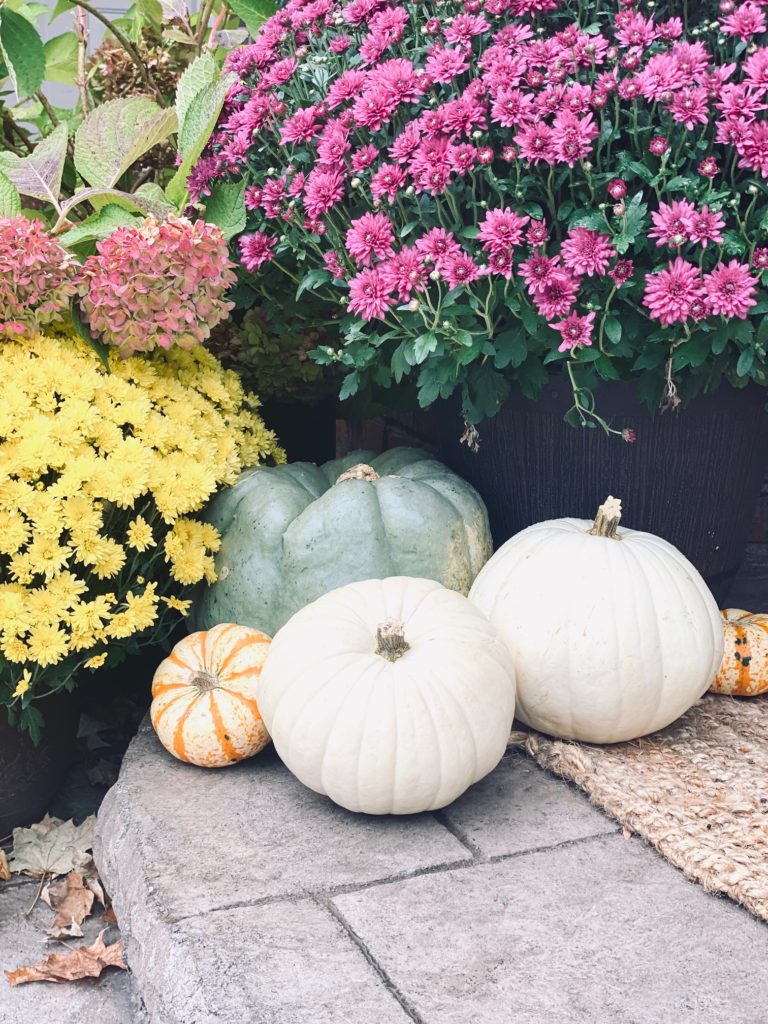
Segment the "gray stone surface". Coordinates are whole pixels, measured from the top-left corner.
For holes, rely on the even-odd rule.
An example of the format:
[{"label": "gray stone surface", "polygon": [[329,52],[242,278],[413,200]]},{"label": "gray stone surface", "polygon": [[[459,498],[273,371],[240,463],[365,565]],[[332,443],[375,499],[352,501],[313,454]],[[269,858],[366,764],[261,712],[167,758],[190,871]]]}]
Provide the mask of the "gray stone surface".
[{"label": "gray stone surface", "polygon": [[328,910],[309,899],[214,912],[181,921],[167,929],[158,928],[153,941],[133,950],[132,968],[142,980],[142,990],[147,1007],[157,1024],[363,1024],[409,1024],[409,1018],[366,957]]},{"label": "gray stone surface", "polygon": [[[36,983],[10,988],[4,975],[0,973],[0,1024],[149,1024],[132,974],[110,968],[98,979],[86,979],[68,984]],[[46,942],[46,932],[55,916],[47,905],[39,903],[28,917],[26,912],[33,903],[38,886],[36,881],[26,880],[7,885],[0,884],[0,949],[2,956],[0,971],[9,970],[38,962],[49,952],[65,952],[63,944]],[[67,941],[71,945],[91,944],[103,926],[94,918],[83,925],[84,939]],[[108,933],[104,941],[114,941],[115,936]]]},{"label": "gray stone surface", "polygon": [[385,973],[415,1009],[415,1019],[426,1024],[542,1024],[546,1021],[590,1024],[763,1024],[768,1018],[768,975],[762,967],[768,960],[768,929],[729,901],[707,895],[640,842],[610,835],[492,863],[415,878],[335,897],[333,903]]},{"label": "gray stone surface", "polygon": [[455,833],[459,835],[483,858],[497,857],[560,844],[564,842],[617,831],[619,827],[593,806],[581,792],[543,770],[524,754],[514,752],[505,757],[497,769],[442,812],[441,816]]}]

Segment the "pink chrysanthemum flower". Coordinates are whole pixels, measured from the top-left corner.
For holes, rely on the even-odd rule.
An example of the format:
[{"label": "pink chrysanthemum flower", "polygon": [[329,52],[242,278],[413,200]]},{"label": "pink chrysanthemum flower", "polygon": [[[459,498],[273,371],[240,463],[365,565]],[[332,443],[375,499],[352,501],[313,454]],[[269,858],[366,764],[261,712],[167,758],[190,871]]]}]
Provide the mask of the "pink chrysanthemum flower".
[{"label": "pink chrysanthemum flower", "polygon": [[576,299],[579,289],[578,279],[574,277],[567,271],[559,271],[552,274],[548,279],[542,290],[532,294],[532,300],[537,309],[545,319],[551,320],[568,315]]},{"label": "pink chrysanthemum flower", "polygon": [[422,254],[422,259],[429,261],[440,271],[446,260],[462,252],[461,247],[453,234],[441,228],[433,228],[415,242],[416,249]]},{"label": "pink chrysanthemum flower", "polygon": [[648,234],[648,238],[655,238],[657,246],[671,245],[677,247],[689,240],[688,218],[696,212],[695,205],[684,199],[669,204],[662,202],[659,206],[659,210],[653,212],[651,216],[654,227]]},{"label": "pink chrysanthemum flower", "polygon": [[711,212],[706,204],[699,210],[695,210],[686,217],[686,224],[689,238],[692,242],[701,244],[705,249],[710,241],[720,245],[723,241],[722,229],[726,226],[723,216],[718,212]]},{"label": "pink chrysanthemum flower", "polygon": [[308,175],[303,202],[305,211],[311,220],[315,221],[335,205],[344,195],[345,188],[343,175],[337,170],[327,171],[316,168]]},{"label": "pink chrysanthemum flower", "polygon": [[525,127],[515,135],[514,140],[520,151],[520,155],[523,159],[535,164],[541,161],[548,163],[552,163],[555,157],[555,150],[553,140],[553,130],[545,124],[538,122],[533,125]]},{"label": "pink chrysanthemum flower", "polygon": [[691,314],[693,305],[707,296],[699,269],[678,256],[674,261],[669,263],[669,269],[659,271],[647,277],[643,303],[649,310],[652,318],[660,320],[662,324],[684,323]]},{"label": "pink chrysanthemum flower", "polygon": [[620,259],[609,272],[609,275],[614,282],[616,288],[620,288],[631,279],[634,273],[634,262],[630,259]]},{"label": "pink chrysanthemum flower", "polygon": [[702,87],[694,86],[684,88],[675,94],[669,106],[670,113],[675,121],[682,123],[687,130],[692,131],[697,124],[707,124],[709,119],[708,90]]},{"label": "pink chrysanthemum flower", "polygon": [[441,276],[453,288],[470,283],[478,278],[480,274],[479,268],[468,254],[461,252],[449,255],[443,259],[440,269]]},{"label": "pink chrysanthemum flower", "polygon": [[548,236],[548,230],[546,225],[543,221],[531,220],[526,233],[526,241],[529,246],[534,247],[542,246],[546,243]]},{"label": "pink chrysanthemum flower", "polygon": [[523,230],[530,218],[526,216],[521,216],[512,211],[508,206],[501,209],[490,210],[479,224],[479,229],[477,237],[483,244],[483,248],[492,252],[498,250],[507,250],[520,244],[523,238]]},{"label": "pink chrysanthemum flower", "polygon": [[543,254],[535,254],[519,264],[518,271],[525,283],[529,293],[544,292],[560,261],[559,255],[548,257]]},{"label": "pink chrysanthemum flower", "polygon": [[719,19],[724,33],[737,36],[744,41],[749,41],[753,36],[766,32],[766,21],[761,6],[748,0],[726,17]]},{"label": "pink chrysanthemum flower", "polygon": [[736,147],[742,155],[738,167],[745,167],[760,172],[762,177],[768,178],[768,122],[761,121],[749,126],[741,145]]},{"label": "pink chrysanthemum flower", "polygon": [[710,273],[705,276],[704,281],[709,306],[713,313],[730,318],[745,319],[750,308],[756,304],[755,292],[758,282],[752,275],[748,266],[732,259],[727,265],[721,263]]},{"label": "pink chrysanthemum flower", "polygon": [[347,231],[345,242],[348,252],[358,265],[369,266],[376,260],[381,260],[391,256],[393,252],[394,233],[390,220],[382,213],[366,213],[352,222],[351,228]]},{"label": "pink chrysanthemum flower", "polygon": [[551,323],[550,326],[561,334],[562,341],[558,348],[559,352],[569,351],[579,346],[588,347],[592,345],[592,339],[591,335],[596,313],[592,312],[580,317],[574,310],[565,320],[558,323]]},{"label": "pink chrysanthemum flower", "polygon": [[385,262],[381,268],[382,279],[389,290],[394,291],[401,302],[407,302],[415,292],[423,291],[429,274],[429,268],[425,267],[422,261],[420,253],[413,247],[405,247]]},{"label": "pink chrysanthemum flower", "polygon": [[352,169],[356,172],[360,172],[368,168],[379,157],[379,151],[375,145],[368,144],[361,147],[353,153],[351,160]]},{"label": "pink chrysanthemum flower", "polygon": [[627,193],[627,185],[622,179],[616,178],[608,182],[607,191],[609,196],[615,200],[619,200],[625,197]]},{"label": "pink chrysanthemum flower", "polygon": [[390,163],[382,163],[371,178],[371,193],[375,199],[380,200],[386,197],[390,202],[394,201],[397,195],[404,186],[406,179],[405,173],[398,165]]},{"label": "pink chrysanthemum flower", "polygon": [[325,269],[329,271],[332,275],[333,279],[344,279],[346,275],[344,268],[341,262],[341,255],[335,251],[331,251],[323,254],[323,261]]},{"label": "pink chrysanthemum flower", "polygon": [[77,292],[76,280],[79,269],[78,261],[47,230],[41,222],[21,216],[11,219],[0,219],[0,339],[4,333],[15,336],[33,334],[41,327],[61,319]]},{"label": "pink chrysanthemum flower", "polygon": [[253,232],[255,233],[242,235],[239,240],[239,245],[242,261],[247,270],[254,272],[266,262],[272,259],[276,239],[261,232]]},{"label": "pink chrysanthemum flower", "polygon": [[566,110],[558,113],[554,120],[552,141],[556,158],[572,167],[577,162],[589,156],[592,150],[594,139],[598,137],[599,132],[591,113],[580,117]]},{"label": "pink chrysanthemum flower", "polygon": [[571,230],[567,238],[562,244],[561,251],[564,264],[570,270],[579,275],[585,274],[590,277],[596,274],[603,275],[607,270],[611,259],[617,255],[608,235],[582,227],[578,227]]},{"label": "pink chrysanthemum flower", "polygon": [[97,243],[97,255],[89,257],[83,267],[80,289],[82,313],[92,332],[104,342],[116,346],[123,355],[176,345],[187,349],[206,340],[212,328],[225,317],[234,306],[223,297],[236,280],[225,237],[219,228],[200,220],[193,223],[184,218],[170,216],[161,222],[149,216],[142,224],[117,228],[108,238]]},{"label": "pink chrysanthemum flower", "polygon": [[654,136],[649,143],[649,151],[655,155],[660,156],[667,152],[670,147],[669,139],[661,136]]},{"label": "pink chrysanthemum flower", "polygon": [[716,177],[719,172],[719,168],[715,157],[710,155],[700,162],[698,166],[698,172],[703,176],[711,178]]},{"label": "pink chrysanthemum flower", "polygon": [[431,49],[425,65],[425,76],[428,83],[433,85],[439,83],[448,84],[456,76],[464,73],[470,65],[471,50],[461,46],[452,48],[436,45]]},{"label": "pink chrysanthemum flower", "polygon": [[759,247],[754,250],[752,261],[752,267],[761,271],[768,269],[768,248],[763,247]]},{"label": "pink chrysanthemum flower", "polygon": [[389,310],[395,304],[381,272],[379,267],[371,269],[364,269],[349,281],[349,299],[348,308],[351,312],[359,314],[364,321],[379,318],[384,318]]}]

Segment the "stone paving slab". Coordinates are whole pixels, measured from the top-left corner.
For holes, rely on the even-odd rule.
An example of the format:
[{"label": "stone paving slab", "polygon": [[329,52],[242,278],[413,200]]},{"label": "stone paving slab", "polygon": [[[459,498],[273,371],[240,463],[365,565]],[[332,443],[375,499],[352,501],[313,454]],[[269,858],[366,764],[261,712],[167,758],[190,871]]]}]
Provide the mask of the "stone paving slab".
[{"label": "stone paving slab", "polygon": [[[11,988],[0,972],[0,1024],[148,1024],[149,1020],[137,992],[134,976],[126,972],[110,969],[99,979],[87,979],[69,984],[35,983]],[[53,919],[53,912],[44,904],[38,904],[30,915],[26,913],[33,902],[38,888],[38,881],[27,880],[4,886],[0,882],[0,949],[2,953],[1,971],[38,962],[50,951],[64,952],[63,944],[46,942],[46,931]],[[83,925],[84,939],[68,941],[73,945],[92,944],[101,928],[97,920],[91,919]]]},{"label": "stone paving slab", "polygon": [[554,779],[524,754],[512,751],[494,771],[439,815],[481,858],[492,858],[598,835],[615,833],[620,828],[591,804],[586,796],[574,787]]},{"label": "stone paving slab", "polygon": [[768,929],[730,901],[708,895],[637,840],[628,841],[619,835],[592,839],[461,870],[448,871],[337,896],[332,900],[343,918],[390,981],[414,1008],[413,1020],[423,1024],[561,1024],[763,1024],[768,1018],[768,973],[761,967],[768,962]]}]

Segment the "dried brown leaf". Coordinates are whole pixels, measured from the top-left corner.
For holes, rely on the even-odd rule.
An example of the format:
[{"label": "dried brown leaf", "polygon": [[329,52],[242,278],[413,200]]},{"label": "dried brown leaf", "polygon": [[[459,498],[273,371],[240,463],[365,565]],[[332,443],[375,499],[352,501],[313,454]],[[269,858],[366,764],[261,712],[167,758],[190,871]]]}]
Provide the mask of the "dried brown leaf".
[{"label": "dried brown leaf", "polygon": [[13,830],[14,846],[9,865],[13,872],[22,872],[38,877],[46,875],[64,875],[75,869],[75,858],[91,849],[92,845],[95,816],[91,816],[78,826],[72,822],[46,816],[43,820],[27,829],[19,828]]},{"label": "dried brown leaf", "polygon": [[82,875],[85,886],[91,891],[104,907],[107,899],[92,856],[88,853],[77,853],[73,858],[75,871]]},{"label": "dried brown leaf", "polygon": [[6,881],[10,880],[11,875],[6,854],[4,850],[0,849],[0,881]]},{"label": "dried brown leaf", "polygon": [[57,913],[49,932],[53,938],[74,937],[82,937],[82,931],[79,927],[92,910],[95,894],[85,886],[83,876],[76,872],[70,872],[64,880],[56,885],[48,885],[42,890],[41,898]]},{"label": "dried brown leaf", "polygon": [[117,918],[112,904],[109,902],[101,918],[101,922],[105,924],[111,924],[115,926],[118,926]]},{"label": "dried brown leaf", "polygon": [[15,986],[36,981],[67,982],[87,977],[98,977],[106,967],[112,967],[127,970],[122,954],[122,939],[108,946],[103,943],[104,930],[90,947],[81,946],[67,953],[50,953],[39,963],[4,972],[10,985]]}]

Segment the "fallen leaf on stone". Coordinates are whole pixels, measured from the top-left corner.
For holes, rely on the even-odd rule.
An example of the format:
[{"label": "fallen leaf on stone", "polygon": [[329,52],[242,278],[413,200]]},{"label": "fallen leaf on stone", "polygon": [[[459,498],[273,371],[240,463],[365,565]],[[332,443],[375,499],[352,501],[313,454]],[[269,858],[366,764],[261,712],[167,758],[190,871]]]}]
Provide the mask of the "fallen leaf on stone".
[{"label": "fallen leaf on stone", "polygon": [[88,977],[99,977],[105,968],[112,966],[124,970],[128,970],[122,955],[122,939],[108,946],[103,943],[104,930],[90,947],[81,946],[67,953],[50,953],[39,963],[4,972],[10,985],[15,986],[36,981],[66,982]]},{"label": "fallen leaf on stone", "polygon": [[64,875],[75,869],[75,858],[92,848],[95,814],[89,817],[77,827],[72,820],[64,822],[46,815],[42,821],[28,828],[16,828],[13,833],[14,844],[10,862],[11,871],[39,877],[47,875]]},{"label": "fallen leaf on stone", "polygon": [[94,893],[84,885],[83,875],[73,871],[62,881],[55,885],[46,885],[40,897],[57,913],[48,935],[54,938],[81,937],[83,933],[79,926],[91,912],[94,901]]},{"label": "fallen leaf on stone", "polygon": [[4,850],[0,849],[0,881],[6,881],[10,880],[11,874],[6,855]]},{"label": "fallen leaf on stone", "polygon": [[91,891],[103,906],[106,906],[107,899],[92,856],[90,853],[84,853],[78,852],[73,858],[74,866],[74,870],[78,873],[83,876],[84,885]]},{"label": "fallen leaf on stone", "polygon": [[117,918],[112,904],[108,903],[101,918],[101,922],[105,924],[110,924],[118,926]]}]

